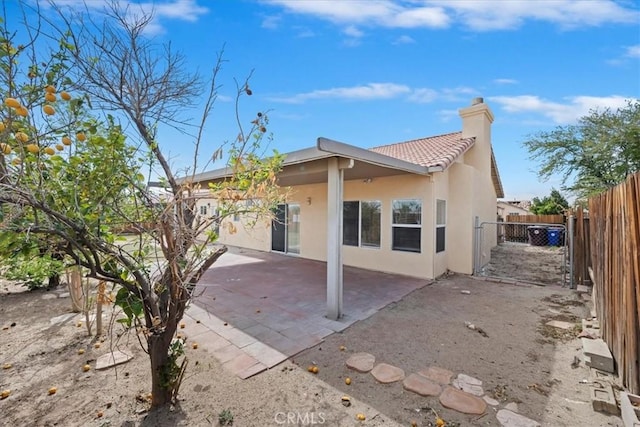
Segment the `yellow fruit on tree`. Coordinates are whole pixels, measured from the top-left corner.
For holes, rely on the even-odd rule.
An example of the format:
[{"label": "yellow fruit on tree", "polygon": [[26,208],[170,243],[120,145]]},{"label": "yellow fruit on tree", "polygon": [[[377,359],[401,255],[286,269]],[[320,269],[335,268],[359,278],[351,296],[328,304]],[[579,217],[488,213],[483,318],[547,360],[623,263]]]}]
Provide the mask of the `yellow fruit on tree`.
[{"label": "yellow fruit on tree", "polygon": [[67,146],[71,145],[71,140],[68,136],[64,136],[62,139],[62,143]]},{"label": "yellow fruit on tree", "polygon": [[36,154],[39,152],[39,148],[38,145],[34,144],[28,144],[26,147],[27,151],[31,153]]},{"label": "yellow fruit on tree", "polygon": [[45,99],[50,102],[54,102],[56,101],[56,97],[55,94],[47,92],[45,95]]},{"label": "yellow fruit on tree", "polygon": [[66,101],[69,101],[71,99],[71,95],[67,92],[66,91],[62,91],[60,94],[61,98]]},{"label": "yellow fruit on tree", "polygon": [[52,106],[48,105],[45,105],[43,108],[44,113],[48,115],[51,115],[55,114],[55,110]]},{"label": "yellow fruit on tree", "polygon": [[6,124],[5,126],[4,122],[0,122],[0,132],[4,131],[6,128]]},{"label": "yellow fruit on tree", "polygon": [[6,155],[10,154],[12,150],[11,146],[5,143],[0,143],[0,151],[5,155]]},{"label": "yellow fruit on tree", "polygon": [[29,136],[26,133],[22,132],[16,132],[15,135],[14,134],[16,140],[23,143],[27,142],[29,140]]},{"label": "yellow fruit on tree", "polygon": [[20,165],[22,162],[23,161],[19,158],[15,158],[12,160],[12,164],[18,166],[16,165]]},{"label": "yellow fruit on tree", "polygon": [[10,107],[13,108],[20,108],[21,106],[20,102],[14,98],[6,98],[5,100],[5,104]]},{"label": "yellow fruit on tree", "polygon": [[55,87],[51,85],[49,85],[45,87],[45,91],[48,93],[55,93],[56,91]]},{"label": "yellow fruit on tree", "polygon": [[44,150],[45,153],[49,155],[53,155],[55,154],[55,150],[51,147],[46,147]]},{"label": "yellow fruit on tree", "polygon": [[86,135],[82,132],[78,132],[76,135],[77,140],[81,142],[85,141],[86,139]]},{"label": "yellow fruit on tree", "polygon": [[21,106],[17,108],[16,109],[16,114],[20,115],[18,116],[27,117],[28,115],[28,111],[25,107]]},{"label": "yellow fruit on tree", "polygon": [[55,146],[58,151],[60,151],[64,150],[64,146],[61,144],[56,144],[56,146]]}]

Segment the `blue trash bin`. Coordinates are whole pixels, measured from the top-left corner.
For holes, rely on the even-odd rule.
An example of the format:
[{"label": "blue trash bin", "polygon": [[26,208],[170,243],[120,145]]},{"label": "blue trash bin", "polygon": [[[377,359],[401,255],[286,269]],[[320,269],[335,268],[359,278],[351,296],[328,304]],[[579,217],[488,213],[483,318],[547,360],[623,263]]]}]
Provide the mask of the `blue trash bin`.
[{"label": "blue trash bin", "polygon": [[561,246],[563,243],[564,232],[564,228],[556,227],[548,227],[547,232],[548,246]]}]

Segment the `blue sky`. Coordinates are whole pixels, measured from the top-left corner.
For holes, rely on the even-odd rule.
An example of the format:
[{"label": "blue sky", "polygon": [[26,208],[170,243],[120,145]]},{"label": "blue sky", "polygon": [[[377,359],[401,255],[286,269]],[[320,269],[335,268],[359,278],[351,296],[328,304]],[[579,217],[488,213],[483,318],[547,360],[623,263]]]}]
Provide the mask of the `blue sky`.
[{"label": "blue sky", "polygon": [[[233,111],[234,78],[241,80],[252,70],[252,97],[244,100],[241,108],[248,121],[259,110],[270,110],[270,130],[275,138],[271,146],[282,153],[312,146],[319,135],[365,148],[460,130],[461,123],[456,110],[469,104],[472,98],[481,95],[494,111],[493,144],[507,199],[527,199],[548,194],[552,186],[560,187],[559,179],[541,183],[522,143],[530,134],[573,123],[593,108],[625,106],[625,99],[640,99],[640,7],[637,1],[557,0],[536,1],[318,0],[172,0],[143,3],[131,0],[137,7],[154,8],[156,16],[148,35],[162,42],[169,41],[186,55],[188,64],[206,75],[224,44],[226,61],[221,77],[221,96],[206,134],[211,153],[222,140],[234,138]],[[175,134],[159,135],[176,165],[187,159],[188,138]],[[90,6],[100,5],[100,0],[87,0]],[[58,0],[58,3],[78,3],[74,0]]]}]

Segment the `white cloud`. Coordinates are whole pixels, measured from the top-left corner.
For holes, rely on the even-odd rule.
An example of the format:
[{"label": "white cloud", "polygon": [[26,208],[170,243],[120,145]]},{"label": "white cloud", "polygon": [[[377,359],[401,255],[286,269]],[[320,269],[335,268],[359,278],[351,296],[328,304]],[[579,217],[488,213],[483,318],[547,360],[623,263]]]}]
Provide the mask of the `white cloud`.
[{"label": "white cloud", "polygon": [[472,88],[462,86],[453,88],[443,88],[438,90],[424,87],[416,88],[412,88],[406,85],[386,82],[387,83],[372,83],[350,87],[342,87],[327,89],[321,89],[285,97],[270,97],[272,101],[285,103],[300,104],[310,100],[326,99],[347,100],[358,100],[365,101],[372,100],[402,98],[407,101],[417,103],[430,103],[436,101],[461,103],[468,101],[472,96],[477,96],[479,92]]},{"label": "white cloud", "polygon": [[564,29],[581,28],[587,26],[598,26],[609,23],[636,24],[640,18],[640,13],[637,9],[625,8],[623,3],[612,0],[577,1],[573,0],[550,0],[535,3],[528,0],[511,0],[498,2],[494,0],[424,0],[402,1],[398,0],[354,1],[318,0],[311,1],[289,0],[265,0],[269,3],[280,6],[292,13],[309,15],[343,25],[361,25],[395,28],[447,28],[457,23],[477,31],[505,30],[518,28],[528,21],[538,21],[552,23]]},{"label": "white cloud", "polygon": [[352,25],[343,29],[343,33],[348,36],[354,38],[358,38],[363,37],[364,33],[356,27]]},{"label": "white cloud", "polygon": [[412,44],[416,42],[413,38],[407,35],[402,35],[394,40],[393,44]]},{"label": "white cloud", "polygon": [[412,92],[408,86],[391,83],[369,83],[369,84],[351,87],[342,87],[320,90],[297,94],[290,97],[271,98],[272,101],[296,104],[302,103],[308,100],[321,99],[363,100],[390,99]]},{"label": "white cloud", "polygon": [[640,44],[632,46],[630,46],[626,47],[626,51],[625,56],[627,57],[636,58],[640,58]]},{"label": "white cloud", "polygon": [[263,20],[261,26],[263,28],[273,30],[277,29],[281,20],[281,17],[272,15],[273,16],[266,16]]},{"label": "white cloud", "polygon": [[501,96],[491,97],[488,99],[501,105],[503,110],[509,113],[535,113],[551,119],[554,123],[562,125],[574,123],[581,117],[588,115],[591,110],[609,108],[613,110],[620,108],[625,107],[629,98],[615,95],[604,97],[585,96],[565,97],[563,103],[548,100],[532,95],[521,95],[517,96]]},{"label": "white cloud", "polygon": [[[118,5],[122,10],[126,10],[131,19],[140,14],[154,14],[153,20],[147,25],[146,34],[156,34],[164,32],[164,28],[160,22],[164,20],[177,20],[191,22],[195,22],[203,15],[208,13],[209,9],[203,6],[198,5],[196,0],[174,0],[162,1],[142,2],[138,3],[131,0],[120,0]],[[73,0],[54,0],[55,5],[61,7],[66,7],[77,10],[81,10],[86,8],[90,10],[104,10],[106,3],[99,1]],[[48,3],[43,2],[43,7],[48,7]]]},{"label": "white cloud", "polygon": [[505,85],[518,84],[519,82],[518,80],[507,78],[498,78],[493,80],[493,82],[496,84]]}]

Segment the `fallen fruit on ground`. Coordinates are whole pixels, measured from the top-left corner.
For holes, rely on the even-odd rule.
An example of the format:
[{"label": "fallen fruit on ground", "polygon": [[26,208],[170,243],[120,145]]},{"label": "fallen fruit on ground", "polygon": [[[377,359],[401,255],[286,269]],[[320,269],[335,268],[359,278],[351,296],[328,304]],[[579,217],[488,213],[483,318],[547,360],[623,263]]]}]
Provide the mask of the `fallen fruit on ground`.
[{"label": "fallen fruit on ground", "polygon": [[194,342],[193,344],[192,342],[192,347],[193,349],[197,349],[198,348],[198,344]]},{"label": "fallen fruit on ground", "polygon": [[85,364],[82,369],[83,369],[84,372],[86,372],[90,370],[91,369],[90,365],[86,364]]},{"label": "fallen fruit on ground", "polygon": [[3,364],[2,368],[5,369],[10,369],[12,366],[12,364],[8,363],[4,363],[6,364]]},{"label": "fallen fruit on ground", "polygon": [[55,110],[52,106],[48,105],[45,105],[43,108],[44,113],[48,115],[53,115],[55,114]]},{"label": "fallen fruit on ground", "polygon": [[9,390],[3,390],[0,394],[0,399],[5,399],[10,396],[11,391]]},{"label": "fallen fruit on ground", "polygon": [[69,101],[71,99],[71,95],[67,92],[66,91],[62,91],[60,94],[61,98],[66,101]]},{"label": "fallen fruit on ground", "polygon": [[181,323],[180,326],[181,329],[184,329],[186,325],[184,324],[186,323]]},{"label": "fallen fruit on ground", "polygon": [[51,395],[55,394],[57,391],[57,387],[52,387],[48,389],[48,394]]},{"label": "fallen fruit on ground", "polygon": [[348,385],[352,384],[351,383],[351,380],[348,376],[345,380],[345,384]]},{"label": "fallen fruit on ground", "polygon": [[359,412],[356,416],[356,419],[362,421],[364,421],[366,418],[364,414],[360,413]]},{"label": "fallen fruit on ground", "polygon": [[5,100],[5,104],[10,107],[13,108],[20,108],[21,106],[20,102],[14,98],[6,98]]},{"label": "fallen fruit on ground", "polygon": [[95,343],[94,346],[94,348],[98,349],[99,347],[100,349],[101,344],[99,343]]},{"label": "fallen fruit on ground", "polygon": [[85,350],[83,349],[79,349],[78,352],[79,355],[81,355],[85,353]]},{"label": "fallen fruit on ground", "polygon": [[315,375],[316,374],[319,372],[319,368],[317,366],[313,366],[312,371]]},{"label": "fallen fruit on ground", "polygon": [[76,326],[78,327],[82,327],[82,322],[77,322]]},{"label": "fallen fruit on ground", "polygon": [[439,418],[437,418],[435,423],[436,427],[443,427],[447,424],[446,423],[443,419]]},{"label": "fallen fruit on ground", "polygon": [[99,418],[103,417],[104,414],[103,411],[98,411],[96,415],[97,415],[98,419]]},{"label": "fallen fruit on ground", "polygon": [[340,351],[345,351],[346,349],[347,348],[343,345],[342,344],[339,348]]}]

